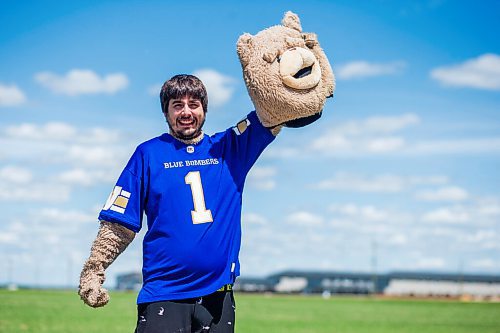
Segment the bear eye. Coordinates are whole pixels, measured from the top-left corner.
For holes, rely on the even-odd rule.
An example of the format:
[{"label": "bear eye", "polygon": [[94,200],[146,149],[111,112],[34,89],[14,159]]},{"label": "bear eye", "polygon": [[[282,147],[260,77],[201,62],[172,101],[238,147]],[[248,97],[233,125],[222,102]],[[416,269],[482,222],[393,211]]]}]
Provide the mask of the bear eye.
[{"label": "bear eye", "polygon": [[[270,51],[271,52],[266,52],[263,56],[263,58],[266,62],[271,63],[275,61],[277,59],[279,59],[279,56],[277,51],[274,52]],[[279,60],[278,61],[279,63]]]},{"label": "bear eye", "polygon": [[286,43],[289,48],[298,47],[303,47],[304,45],[304,39],[302,38],[298,38],[287,36],[285,42],[286,40]]}]

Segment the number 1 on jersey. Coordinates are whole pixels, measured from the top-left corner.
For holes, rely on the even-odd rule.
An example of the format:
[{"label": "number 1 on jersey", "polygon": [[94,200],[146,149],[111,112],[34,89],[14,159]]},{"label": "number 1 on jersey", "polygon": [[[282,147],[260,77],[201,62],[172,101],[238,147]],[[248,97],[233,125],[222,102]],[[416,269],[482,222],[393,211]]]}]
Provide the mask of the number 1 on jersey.
[{"label": "number 1 on jersey", "polygon": [[199,224],[213,222],[211,210],[207,210],[206,207],[203,189],[200,173],[199,171],[190,171],[185,177],[185,183],[190,185],[192,193],[194,206],[194,210],[191,211],[192,219],[193,224]]}]

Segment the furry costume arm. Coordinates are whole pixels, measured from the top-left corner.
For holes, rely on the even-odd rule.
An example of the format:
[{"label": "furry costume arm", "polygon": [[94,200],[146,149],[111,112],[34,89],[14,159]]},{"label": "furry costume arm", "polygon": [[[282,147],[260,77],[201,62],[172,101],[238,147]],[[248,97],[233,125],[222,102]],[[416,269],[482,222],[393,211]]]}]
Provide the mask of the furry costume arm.
[{"label": "furry costume arm", "polygon": [[122,253],[135,237],[135,233],[127,228],[116,223],[101,221],[100,229],[96,238],[93,243],[90,256],[84,265],[80,277],[79,294],[84,303],[92,307],[100,307],[106,305],[109,300],[109,296],[107,290],[101,287],[105,280],[105,269]]}]

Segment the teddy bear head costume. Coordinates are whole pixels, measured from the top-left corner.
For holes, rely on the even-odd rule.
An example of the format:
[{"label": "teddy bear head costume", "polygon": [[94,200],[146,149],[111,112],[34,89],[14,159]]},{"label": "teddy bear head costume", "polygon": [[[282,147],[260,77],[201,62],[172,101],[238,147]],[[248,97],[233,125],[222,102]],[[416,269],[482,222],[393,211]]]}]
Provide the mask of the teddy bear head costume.
[{"label": "teddy bear head costume", "polygon": [[270,27],[259,32],[254,36],[247,33],[240,36],[237,43],[237,52],[242,66],[244,79],[251,99],[255,107],[260,120],[267,127],[271,128],[282,125],[289,127],[302,127],[318,119],[321,115],[326,98],[333,96],[335,86],[334,77],[330,64],[314,33],[304,33],[298,16],[291,12],[286,12],[280,25]]}]

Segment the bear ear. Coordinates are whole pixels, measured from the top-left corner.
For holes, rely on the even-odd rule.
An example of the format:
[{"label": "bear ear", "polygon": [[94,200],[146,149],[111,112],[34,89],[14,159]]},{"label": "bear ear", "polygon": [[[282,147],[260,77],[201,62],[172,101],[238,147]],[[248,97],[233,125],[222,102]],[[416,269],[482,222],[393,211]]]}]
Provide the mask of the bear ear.
[{"label": "bear ear", "polygon": [[302,32],[302,29],[300,21],[298,15],[290,11],[289,11],[287,12],[286,12],[281,22],[283,26],[296,30],[299,32]]},{"label": "bear ear", "polygon": [[317,35],[314,33],[303,33],[302,36],[304,40],[307,47],[311,49],[315,47],[315,46],[319,44],[318,41]]},{"label": "bear ear", "polygon": [[237,53],[239,57],[241,64],[245,67],[247,66],[250,60],[251,51],[253,44],[253,37],[251,34],[245,33],[244,34],[240,36],[237,42]]}]

